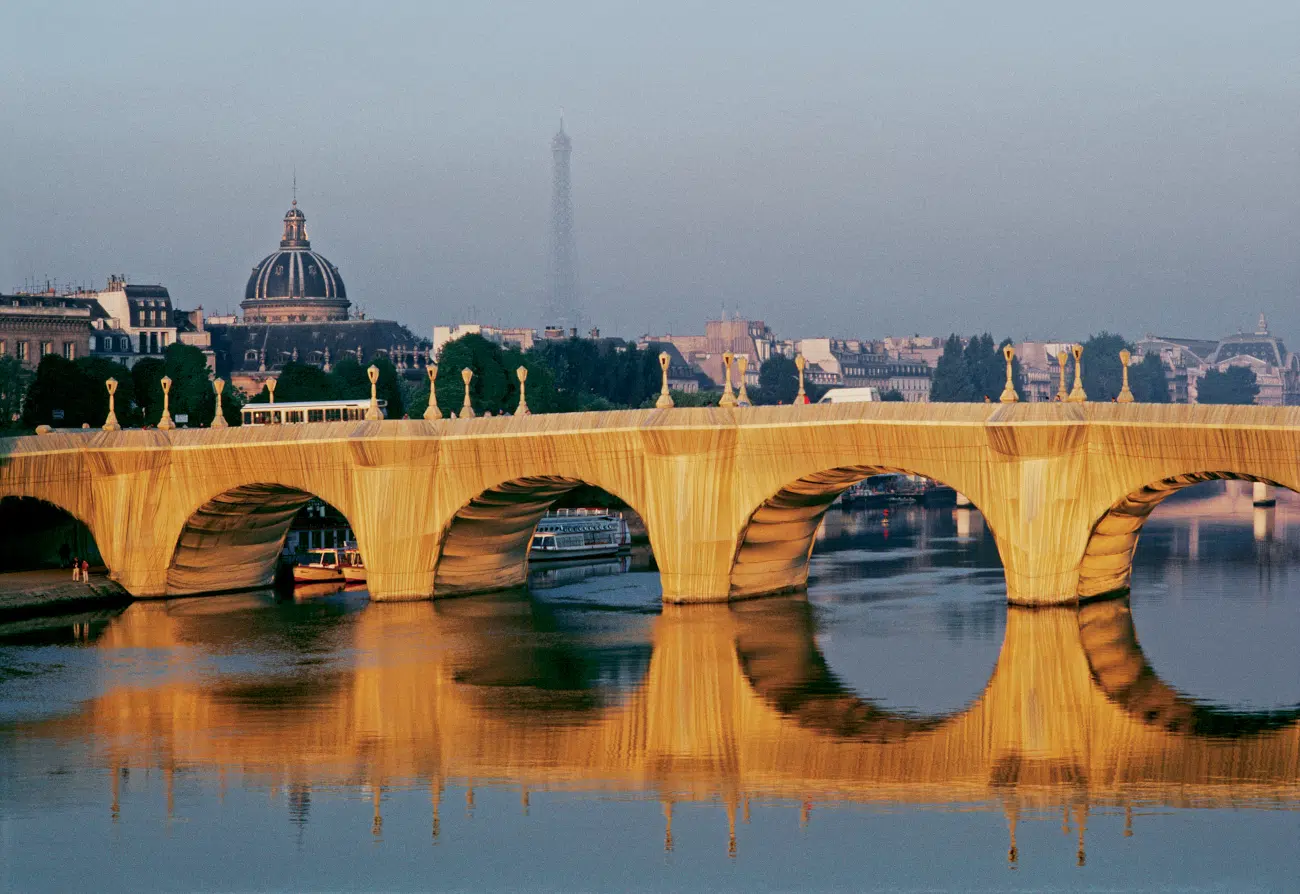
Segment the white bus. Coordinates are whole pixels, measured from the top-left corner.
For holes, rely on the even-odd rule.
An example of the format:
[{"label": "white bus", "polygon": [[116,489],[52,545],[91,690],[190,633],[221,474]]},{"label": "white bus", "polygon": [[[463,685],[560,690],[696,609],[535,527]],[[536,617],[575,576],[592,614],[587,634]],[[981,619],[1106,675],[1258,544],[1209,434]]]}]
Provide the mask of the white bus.
[{"label": "white bus", "polygon": [[[370,406],[369,399],[331,401],[308,401],[247,404],[241,410],[242,424],[246,426],[255,425],[287,424],[319,422],[363,421]],[[378,400],[380,413],[386,417],[386,400]]]}]

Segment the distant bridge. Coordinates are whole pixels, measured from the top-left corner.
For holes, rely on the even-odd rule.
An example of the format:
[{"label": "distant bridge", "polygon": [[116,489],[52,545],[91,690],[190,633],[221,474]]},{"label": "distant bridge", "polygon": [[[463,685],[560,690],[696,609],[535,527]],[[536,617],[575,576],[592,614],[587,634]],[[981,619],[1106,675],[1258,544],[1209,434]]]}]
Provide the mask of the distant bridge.
[{"label": "distant bridge", "polygon": [[114,578],[138,598],[249,588],[267,584],[292,517],[314,494],[346,514],[367,562],[370,593],[375,600],[408,600],[485,591],[524,582],[531,530],[553,501],[582,484],[597,486],[623,500],[645,520],[667,602],[722,601],[796,589],[805,584],[816,528],[833,499],[854,483],[882,470],[917,473],[950,485],[974,501],[999,546],[1010,602],[1029,605],[1061,604],[1127,587],[1138,534],[1150,510],[1170,492],[1200,481],[1228,477],[1300,489],[1300,408],[1071,403],[999,405],[865,403],[805,406],[648,410],[435,421],[401,420],[165,431],[65,432],[0,440],[0,496],[36,497],[63,508],[88,526]]}]

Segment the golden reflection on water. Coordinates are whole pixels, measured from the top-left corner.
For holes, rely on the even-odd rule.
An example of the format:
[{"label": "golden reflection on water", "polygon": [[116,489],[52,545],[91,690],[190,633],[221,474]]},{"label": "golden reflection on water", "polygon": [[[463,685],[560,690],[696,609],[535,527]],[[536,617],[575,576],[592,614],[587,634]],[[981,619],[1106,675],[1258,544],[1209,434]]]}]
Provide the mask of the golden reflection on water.
[{"label": "golden reflection on water", "polygon": [[[745,816],[751,798],[798,801],[804,822],[817,802],[902,803],[1003,808],[1007,815],[1015,860],[1015,824],[1022,810],[1059,810],[1082,838],[1090,809],[1156,805],[1294,807],[1300,800],[1300,724],[1295,713],[1237,714],[1213,711],[1166,686],[1143,658],[1125,601],[1098,602],[1076,609],[1009,610],[1005,639],[992,676],[971,706],[950,716],[927,718],[882,709],[841,686],[817,648],[809,605],[803,597],[767,599],[726,606],[667,606],[653,622],[648,670],[625,692],[612,691],[584,677],[551,638],[537,635],[538,602],[517,594],[428,603],[370,604],[332,629],[322,649],[346,660],[262,679],[193,673],[191,648],[237,639],[253,613],[229,613],[231,601],[137,602],[116,618],[96,641],[104,660],[105,692],[72,716],[19,726],[20,737],[90,741],[116,784],[122,769],[210,769],[299,794],[321,785],[369,786],[374,798],[376,835],[382,824],[380,793],[388,786],[428,785],[436,816],[445,785],[466,785],[470,810],[475,783],[518,785],[525,809],[530,789],[592,789],[647,793],[664,803],[666,845],[671,847],[673,803],[704,800],[725,805],[734,849],[737,809]],[[142,681],[121,649],[163,656],[155,679]]]}]

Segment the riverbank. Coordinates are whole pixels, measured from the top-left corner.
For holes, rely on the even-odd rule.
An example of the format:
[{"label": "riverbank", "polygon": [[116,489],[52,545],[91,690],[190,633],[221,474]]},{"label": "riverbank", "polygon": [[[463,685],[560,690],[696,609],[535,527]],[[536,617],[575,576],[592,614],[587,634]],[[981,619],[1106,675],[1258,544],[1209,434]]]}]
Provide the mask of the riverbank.
[{"label": "riverbank", "polygon": [[131,601],[131,597],[123,588],[103,574],[92,573],[89,582],[71,581],[71,570],[49,570],[0,574],[0,620],[7,621],[123,605]]}]

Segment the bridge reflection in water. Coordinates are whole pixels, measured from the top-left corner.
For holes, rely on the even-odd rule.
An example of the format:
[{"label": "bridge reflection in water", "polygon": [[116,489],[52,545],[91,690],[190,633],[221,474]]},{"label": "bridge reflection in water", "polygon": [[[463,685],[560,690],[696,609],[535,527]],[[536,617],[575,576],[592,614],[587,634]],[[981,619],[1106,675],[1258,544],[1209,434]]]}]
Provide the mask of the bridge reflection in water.
[{"label": "bridge reflection in water", "polygon": [[[249,637],[248,614],[230,610],[246,597],[133,604],[100,632],[105,692],[73,715],[13,728],[26,744],[89,740],[113,781],[112,815],[132,812],[118,788],[122,768],[162,770],[169,784],[176,770],[211,770],[289,792],[290,809],[303,814],[314,785],[367,786],[374,797],[374,830],[381,825],[381,792],[396,787],[429,786],[434,836],[445,786],[486,784],[518,786],[526,806],[529,790],[613,790],[657,798],[664,804],[666,845],[671,847],[673,804],[708,801],[722,806],[735,852],[737,813],[746,818],[751,802],[800,802],[804,822],[815,804],[829,802],[908,803],[1002,809],[1011,823],[1011,860],[1016,859],[1015,826],[1021,811],[1062,811],[1077,823],[1080,853],[1090,811],[1159,805],[1296,807],[1300,802],[1300,710],[1242,714],[1208,708],[1165,685],[1142,656],[1125,599],[1097,602],[1074,609],[1009,609],[1004,643],[991,677],[972,705],[947,717],[924,717],[883,709],[842,686],[817,646],[811,609],[802,595],[717,606],[665,607],[661,615],[645,615],[646,640],[598,631],[583,642],[555,635],[561,623],[548,605],[521,592],[432,603],[369,604],[357,611],[323,605],[316,622],[275,628],[274,609],[257,609],[270,622],[253,636],[294,637],[305,659],[289,673],[214,680],[186,672],[153,685],[122,677],[122,649],[179,650]],[[347,664],[318,666],[307,655],[342,655]]]}]

